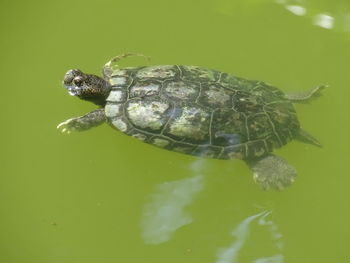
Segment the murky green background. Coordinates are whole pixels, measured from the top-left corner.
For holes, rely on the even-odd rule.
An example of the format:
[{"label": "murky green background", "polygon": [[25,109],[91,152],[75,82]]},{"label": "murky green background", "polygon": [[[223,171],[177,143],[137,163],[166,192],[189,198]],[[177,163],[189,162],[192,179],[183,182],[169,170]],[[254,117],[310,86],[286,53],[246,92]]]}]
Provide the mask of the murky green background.
[{"label": "murky green background", "polygon": [[[277,1],[270,0],[142,1],[129,0],[73,1],[35,1],[2,1],[0,11],[1,140],[0,161],[0,262],[9,263],[143,262],[164,263],[305,262],[350,262],[349,162],[350,30],[350,4],[349,0]],[[330,84],[322,97],[309,104],[295,105],[303,127],[324,143],[322,149],[294,141],[277,152],[297,168],[299,175],[295,184],[283,192],[264,192],[255,185],[245,164],[239,161],[203,160],[155,148],[123,135],[104,125],[84,133],[65,135],[56,130],[56,125],[66,119],[86,113],[96,106],[67,95],[60,82],[69,68],[79,68],[84,71],[99,74],[102,66],[112,56],[126,52],[140,52],[152,57],[151,64],[177,64],[198,65],[232,73],[238,76],[266,81],[286,91],[304,90],[319,84]],[[124,66],[145,64],[140,58],[123,61]]]}]

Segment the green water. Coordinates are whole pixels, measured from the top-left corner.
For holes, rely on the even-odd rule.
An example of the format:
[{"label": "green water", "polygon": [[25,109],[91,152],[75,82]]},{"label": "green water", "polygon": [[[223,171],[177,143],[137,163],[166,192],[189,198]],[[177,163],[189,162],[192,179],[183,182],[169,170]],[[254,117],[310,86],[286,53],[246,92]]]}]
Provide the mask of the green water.
[{"label": "green water", "polygon": [[[277,1],[268,0],[166,1],[37,1],[2,1],[0,10],[1,30],[0,53],[1,96],[0,205],[0,262],[9,263],[143,262],[224,263],[247,262],[350,262],[349,161],[349,118],[350,4],[349,0]],[[56,125],[68,118],[78,116],[96,107],[68,95],[61,83],[64,73],[71,68],[79,68],[84,71],[99,74],[103,64],[111,57],[126,52],[139,52],[152,57],[150,64],[172,64],[197,65],[227,72],[246,78],[262,80],[273,84],[285,91],[305,90],[318,84],[330,84],[323,96],[309,104],[297,104],[296,108],[303,126],[323,143],[322,149],[295,141],[276,151],[298,169],[298,178],[293,186],[282,192],[262,191],[254,183],[250,172],[242,161],[203,160],[156,148],[123,135],[104,125],[87,132],[65,135],[56,130]],[[124,66],[145,64],[141,59],[131,59],[120,63]]]}]

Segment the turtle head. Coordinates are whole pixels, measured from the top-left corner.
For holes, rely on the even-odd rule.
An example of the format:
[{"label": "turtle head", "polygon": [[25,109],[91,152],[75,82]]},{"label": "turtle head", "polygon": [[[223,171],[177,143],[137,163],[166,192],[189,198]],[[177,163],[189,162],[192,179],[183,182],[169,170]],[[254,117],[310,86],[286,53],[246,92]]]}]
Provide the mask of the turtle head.
[{"label": "turtle head", "polygon": [[64,78],[63,83],[65,87],[68,91],[70,95],[79,97],[81,99],[89,101],[94,103],[98,105],[104,106],[106,102],[106,98],[107,98],[110,91],[110,87],[107,81],[95,75],[89,74],[84,73],[78,69],[71,69],[65,74]]}]

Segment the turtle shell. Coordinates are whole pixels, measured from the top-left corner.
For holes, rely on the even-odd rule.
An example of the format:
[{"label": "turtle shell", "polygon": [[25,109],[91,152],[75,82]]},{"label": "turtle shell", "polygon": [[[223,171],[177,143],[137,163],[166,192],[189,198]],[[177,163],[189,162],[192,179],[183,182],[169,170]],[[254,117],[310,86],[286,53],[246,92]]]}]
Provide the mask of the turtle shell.
[{"label": "turtle shell", "polygon": [[250,159],[262,156],[284,145],[291,140],[299,129],[299,123],[293,106],[280,90],[262,82],[248,80],[217,71],[194,66],[163,65],[159,66],[128,68],[112,71],[107,78],[112,88],[105,107],[105,113],[109,123],[113,126],[126,134],[148,143],[171,150],[193,155],[222,159]]}]

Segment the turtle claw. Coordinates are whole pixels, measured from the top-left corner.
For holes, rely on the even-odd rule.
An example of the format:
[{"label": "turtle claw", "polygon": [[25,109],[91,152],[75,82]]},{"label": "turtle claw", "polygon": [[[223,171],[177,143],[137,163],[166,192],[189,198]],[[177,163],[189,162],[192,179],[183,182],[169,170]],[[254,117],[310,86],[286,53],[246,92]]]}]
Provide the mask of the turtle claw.
[{"label": "turtle claw", "polygon": [[273,175],[269,174],[269,175],[254,173],[253,177],[255,182],[264,190],[269,190],[271,189],[281,191],[283,190],[292,184],[295,180],[295,174],[289,175],[284,174],[278,175],[277,174]]},{"label": "turtle claw", "polygon": [[64,133],[68,134],[72,132],[83,131],[87,130],[91,128],[99,125],[105,122],[106,119],[104,111],[104,108],[100,108],[96,110],[94,110],[84,115],[79,117],[71,118],[59,124],[57,127],[62,133]]},{"label": "turtle claw", "polygon": [[275,190],[283,190],[294,182],[297,174],[295,168],[288,164],[285,160],[280,157],[276,156],[270,154],[255,162],[250,164],[250,166],[253,172],[253,178],[256,183],[264,190],[274,189]]},{"label": "turtle claw", "polygon": [[64,128],[63,130],[62,128],[62,133],[70,134],[72,132],[66,128]]},{"label": "turtle claw", "polygon": [[76,118],[72,118],[70,119],[69,119],[63,122],[58,125],[57,126],[56,128],[61,131],[61,132],[66,134],[70,134],[71,132],[76,130],[75,126],[76,120]]}]

